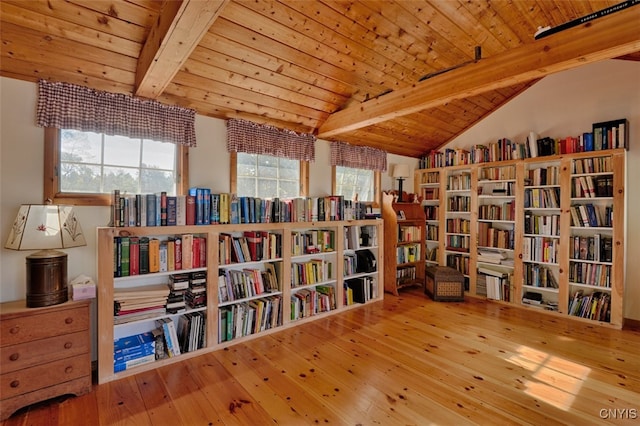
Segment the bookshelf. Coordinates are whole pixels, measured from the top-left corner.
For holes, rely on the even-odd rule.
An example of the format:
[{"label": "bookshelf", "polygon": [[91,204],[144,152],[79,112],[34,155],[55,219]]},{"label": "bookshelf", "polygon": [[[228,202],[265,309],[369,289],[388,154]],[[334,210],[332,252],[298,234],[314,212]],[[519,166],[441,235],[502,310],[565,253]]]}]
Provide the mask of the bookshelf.
[{"label": "bookshelf", "polygon": [[425,222],[426,226],[425,233],[425,261],[426,267],[437,265],[441,264],[441,235],[442,235],[440,227],[441,220],[440,215],[440,195],[443,190],[439,171],[428,171],[417,176],[417,184],[414,186],[419,189],[420,196],[422,197],[422,204],[425,216]]},{"label": "bookshelf", "polygon": [[[382,219],[359,220],[140,227],[98,227],[98,278],[100,283],[98,305],[98,382],[103,383],[162,366],[206,352],[219,349],[281,329],[294,326],[337,312],[381,300],[384,293],[377,288],[382,277],[384,243]],[[163,247],[173,240],[175,253],[175,241],[180,240],[182,254],[187,248],[184,241],[199,240],[199,263],[183,264],[181,270],[151,272],[117,277],[118,239],[122,237],[155,240]],[[171,320],[179,328],[188,319],[198,325],[184,330],[199,330],[189,335],[192,345],[186,345],[179,355],[158,359],[151,358],[139,365],[128,365],[121,371],[114,371],[116,340],[150,332],[164,326],[160,321]],[[173,291],[172,285],[182,289],[190,303],[175,309],[163,308],[145,314],[122,318],[114,314],[114,303],[123,291],[147,296],[165,287],[164,298]],[[349,272],[343,261],[365,251],[370,254],[367,272]],[[177,285],[185,275],[189,284]]]},{"label": "bookshelf", "polygon": [[[624,185],[626,150],[614,149],[460,165],[415,170],[414,185],[419,186],[427,174],[438,174],[446,180],[446,187],[441,189],[439,200],[426,203],[446,207],[438,216],[440,229],[445,231],[440,243],[445,255],[439,263],[461,270],[467,279],[466,291],[469,296],[485,297],[529,309],[538,309],[550,314],[621,329],[623,323],[625,222]],[[509,282],[500,286],[504,291],[487,294],[486,280],[491,274]],[[499,252],[499,265],[490,255]],[[589,301],[591,310],[584,307]]]},{"label": "bookshelf", "polygon": [[515,238],[516,208],[516,168],[515,164],[500,166],[478,167],[477,202],[477,223],[476,294],[483,295],[496,300],[513,301],[515,297],[513,283],[516,253],[521,251],[516,249]]},{"label": "bookshelf", "polygon": [[471,253],[475,252],[477,247],[476,229],[471,224],[472,212],[476,210],[477,202],[477,197],[471,197],[472,192],[477,192],[477,168],[459,167],[448,168],[446,175],[444,239],[445,265],[461,271],[465,278],[465,290],[475,293],[475,288],[469,286],[475,286],[475,279],[471,279],[471,275],[475,275],[475,256],[471,258]]},{"label": "bookshelf", "polygon": [[423,207],[418,203],[394,203],[392,195],[383,193],[382,200],[382,213],[385,224],[384,231],[385,246],[384,257],[384,290],[397,296],[400,289],[411,286],[424,286],[425,272],[425,233],[426,225]]}]

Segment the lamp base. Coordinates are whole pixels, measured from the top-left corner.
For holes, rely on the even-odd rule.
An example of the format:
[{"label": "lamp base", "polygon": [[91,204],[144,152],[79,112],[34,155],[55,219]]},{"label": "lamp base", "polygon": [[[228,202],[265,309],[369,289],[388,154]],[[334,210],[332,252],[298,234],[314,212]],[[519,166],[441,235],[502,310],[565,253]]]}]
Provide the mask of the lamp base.
[{"label": "lamp base", "polygon": [[26,257],[26,303],[27,307],[43,307],[63,303],[68,300],[67,281],[67,254],[59,251],[51,250],[43,250]]}]

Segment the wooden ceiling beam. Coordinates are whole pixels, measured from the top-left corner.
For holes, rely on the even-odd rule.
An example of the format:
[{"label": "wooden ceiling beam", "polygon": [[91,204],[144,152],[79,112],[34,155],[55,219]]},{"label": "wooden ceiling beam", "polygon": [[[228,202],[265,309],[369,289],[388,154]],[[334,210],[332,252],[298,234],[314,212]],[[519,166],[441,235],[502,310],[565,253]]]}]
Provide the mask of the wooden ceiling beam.
[{"label": "wooden ceiling beam", "polygon": [[210,0],[204,1],[194,0],[172,1],[165,1],[155,24],[152,28],[139,56],[135,85],[135,95],[155,99],[159,97],[208,31],[224,7],[231,0]]},{"label": "wooden ceiling beam", "polygon": [[332,114],[318,130],[318,138],[328,138],[403,116],[446,104],[451,101],[526,82],[554,73],[590,63],[640,51],[640,33],[636,24],[640,21],[640,6],[630,8],[586,23],[580,26],[537,40],[525,45],[433,77],[406,88],[397,90],[375,99],[351,106]]}]

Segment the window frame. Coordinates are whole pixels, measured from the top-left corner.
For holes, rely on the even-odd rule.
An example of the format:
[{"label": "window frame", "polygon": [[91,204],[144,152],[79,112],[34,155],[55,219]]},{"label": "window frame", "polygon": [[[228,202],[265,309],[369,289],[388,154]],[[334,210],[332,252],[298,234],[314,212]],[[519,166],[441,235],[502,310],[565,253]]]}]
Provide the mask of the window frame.
[{"label": "window frame", "polygon": [[[300,178],[299,185],[299,191],[300,197],[308,197],[309,179],[309,162],[305,160],[299,160],[299,174]],[[237,152],[231,150],[230,155],[230,193],[237,194]]]},{"label": "window frame", "polygon": [[[363,202],[367,205],[369,205],[375,208],[379,208],[381,200],[381,172],[378,170],[374,170],[374,175],[373,179],[374,183],[373,193],[374,199],[372,202]],[[337,170],[337,166],[333,165],[332,168],[332,184],[331,193],[336,195],[337,185],[337,178],[336,174]]]},{"label": "window frame", "polygon": [[[49,127],[44,128],[44,200],[50,200],[54,204],[66,204],[88,206],[110,206],[112,203],[112,194],[87,193],[75,193],[61,192],[59,189],[59,177],[58,173],[60,161],[60,129]],[[184,195],[188,194],[189,184],[188,180],[189,172],[189,163],[188,159],[189,147],[177,143],[176,174],[176,195]]]}]

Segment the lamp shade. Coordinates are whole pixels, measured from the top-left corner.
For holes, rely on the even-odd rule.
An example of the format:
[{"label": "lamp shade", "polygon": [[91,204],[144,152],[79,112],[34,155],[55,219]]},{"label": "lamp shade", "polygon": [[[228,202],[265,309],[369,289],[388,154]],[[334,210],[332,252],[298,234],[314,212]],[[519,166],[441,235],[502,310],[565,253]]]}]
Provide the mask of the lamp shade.
[{"label": "lamp shade", "polygon": [[12,226],[6,243],[5,248],[16,250],[46,250],[85,246],[86,242],[79,222],[76,217],[72,206],[58,205],[21,205],[16,218]]},{"label": "lamp shade", "polygon": [[397,178],[408,178],[410,175],[409,169],[409,165],[407,164],[396,164],[394,167],[392,177]]}]

